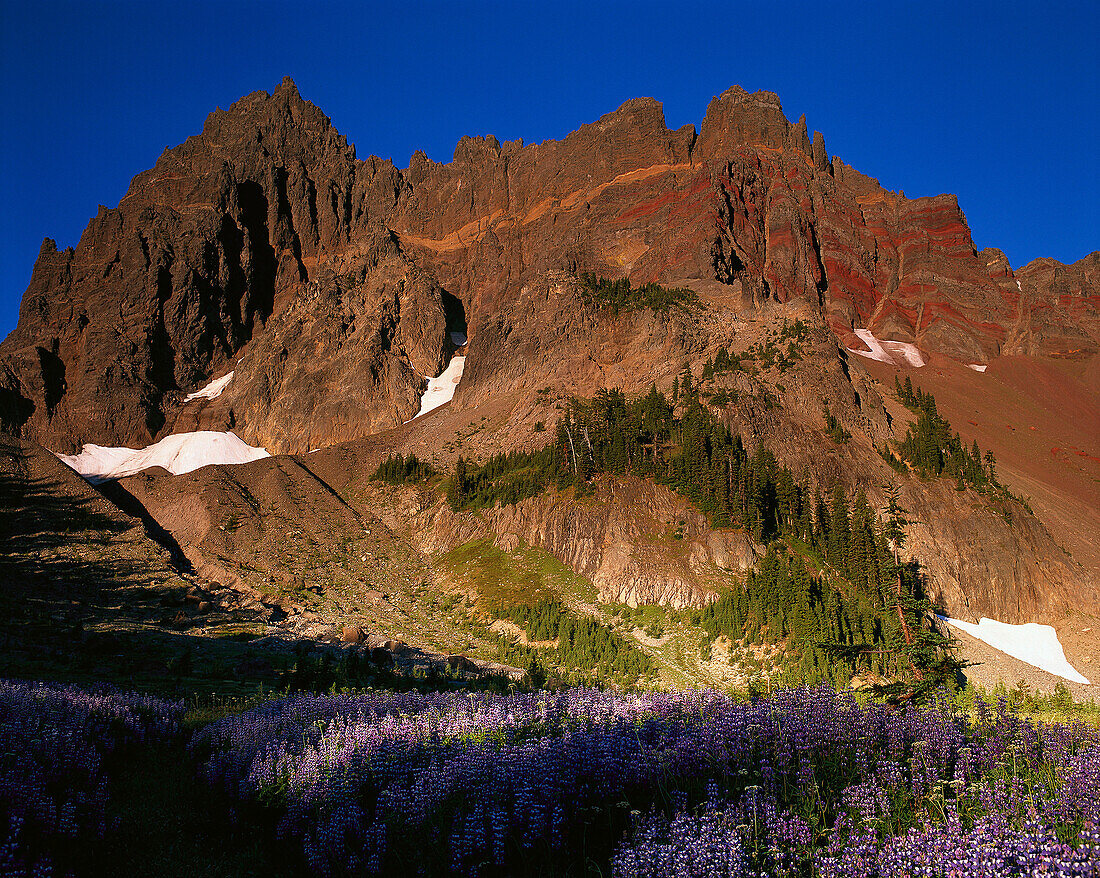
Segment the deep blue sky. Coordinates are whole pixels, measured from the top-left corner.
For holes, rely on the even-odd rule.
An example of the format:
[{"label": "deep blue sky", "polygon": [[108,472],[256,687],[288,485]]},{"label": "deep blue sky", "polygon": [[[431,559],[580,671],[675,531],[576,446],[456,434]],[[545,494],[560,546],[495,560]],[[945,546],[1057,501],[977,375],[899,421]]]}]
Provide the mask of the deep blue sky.
[{"label": "deep blue sky", "polygon": [[382,155],[405,167],[415,148],[447,162],[460,135],[489,133],[530,142],[559,137],[638,95],[662,100],[669,127],[701,122],[709,99],[733,84],[779,92],[788,119],[805,113],[811,129],[823,131],[829,152],[909,196],[957,192],[978,247],[999,246],[1015,267],[1044,254],[1069,263],[1100,247],[1100,3],[825,3],[561,2],[443,3],[171,2],[0,2],[0,338],[12,328],[43,236],[73,246],[99,203],[116,206],[133,175],[151,166],[163,149],[199,132],[207,112],[256,89],[271,90],[287,73],[355,145],[359,156]]}]

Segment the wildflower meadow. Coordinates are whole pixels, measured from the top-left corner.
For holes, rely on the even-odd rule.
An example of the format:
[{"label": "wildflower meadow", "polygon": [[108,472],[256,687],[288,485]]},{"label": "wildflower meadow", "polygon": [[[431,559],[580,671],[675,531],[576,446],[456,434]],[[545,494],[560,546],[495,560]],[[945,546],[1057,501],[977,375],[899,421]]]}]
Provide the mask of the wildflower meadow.
[{"label": "wildflower meadow", "polygon": [[496,695],[465,692],[368,692],[279,696],[188,731],[180,724],[183,705],[143,696],[38,684],[0,682],[0,876],[81,875],[81,851],[111,831],[106,806],[110,768],[135,748],[172,740],[195,784],[214,801],[229,802],[226,821],[253,821],[289,853],[288,875],[608,876],[619,878],[690,878],[694,876],[811,876],[846,878],[921,876],[1100,875],[1100,731],[1093,723],[1033,721],[980,697],[965,711],[952,702],[894,708],[825,687],[792,689],[752,700],[710,691],[627,694],[588,689]]}]

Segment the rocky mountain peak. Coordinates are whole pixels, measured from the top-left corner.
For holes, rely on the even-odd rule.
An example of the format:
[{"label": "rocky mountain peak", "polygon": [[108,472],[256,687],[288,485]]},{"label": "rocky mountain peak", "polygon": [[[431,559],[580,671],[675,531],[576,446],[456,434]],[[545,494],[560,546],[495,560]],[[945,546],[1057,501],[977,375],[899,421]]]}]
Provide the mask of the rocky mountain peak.
[{"label": "rocky mountain peak", "polygon": [[[909,200],[828,155],[823,135],[786,118],[777,94],[733,86],[711,101],[698,134],[692,124],[670,132],[658,100],[635,98],[563,138],[525,146],[489,135],[459,139],[451,163],[436,163],[418,150],[405,172],[378,158],[365,161],[288,77],[270,92],[257,91],[209,115],[201,133],[165,152],[151,169],[137,175],[117,208],[101,208],[73,252],[44,241],[16,332],[0,348],[20,431],[66,451],[84,441],[143,444],[173,427],[182,398],[230,369],[254,339],[271,334],[308,284],[322,285],[311,293],[332,304],[330,319],[309,329],[332,354],[351,337],[360,341],[375,371],[369,385],[385,388],[373,411],[341,417],[341,438],[405,420],[414,407],[423,370],[443,365],[446,345],[423,332],[453,321],[443,308],[462,309],[472,326],[499,314],[548,273],[588,271],[633,281],[714,285],[754,303],[801,301],[818,310],[845,346],[859,348],[856,328],[972,363],[986,363],[1003,350],[1090,350],[1073,318],[1051,309],[1020,308],[1016,300],[1030,287],[1055,286],[1087,302],[1097,271],[1034,265],[1015,275],[977,255],[964,216],[953,196]],[[298,442],[324,441],[318,421],[307,430],[268,436],[257,425],[239,427],[253,439],[296,451]],[[225,422],[252,412],[257,424],[271,422],[268,405],[293,407],[293,401],[245,401],[240,385],[225,396],[240,402]],[[363,256],[382,238],[398,249],[387,261]],[[290,379],[265,386],[257,373],[256,394],[305,385]],[[410,321],[409,302],[433,312]],[[290,325],[302,327],[305,312],[297,305]],[[119,336],[129,354],[118,363]]]},{"label": "rocky mountain peak", "polygon": [[600,117],[593,125],[599,130],[610,133],[619,133],[625,130],[635,130],[639,136],[667,135],[668,131],[665,121],[662,104],[652,97],[628,99],[616,109]]},{"label": "rocky mountain peak", "polygon": [[725,154],[741,145],[760,145],[780,150],[786,146],[791,125],[784,114],[778,95],[769,91],[746,92],[742,87],[735,85],[710,101],[701,127],[698,146],[701,151],[709,155]]},{"label": "rocky mountain peak", "polygon": [[501,153],[501,146],[497,138],[492,134],[484,136],[463,136],[456,144],[451,163],[457,164],[478,165],[483,164],[487,161],[495,161]]},{"label": "rocky mountain peak", "polygon": [[288,116],[295,121],[319,122],[326,127],[331,127],[331,122],[320,109],[302,97],[294,81],[288,76],[270,92],[258,90],[240,98],[226,109],[216,109],[208,115],[202,133],[214,141],[228,127],[248,127],[248,123],[258,125],[280,116]]}]

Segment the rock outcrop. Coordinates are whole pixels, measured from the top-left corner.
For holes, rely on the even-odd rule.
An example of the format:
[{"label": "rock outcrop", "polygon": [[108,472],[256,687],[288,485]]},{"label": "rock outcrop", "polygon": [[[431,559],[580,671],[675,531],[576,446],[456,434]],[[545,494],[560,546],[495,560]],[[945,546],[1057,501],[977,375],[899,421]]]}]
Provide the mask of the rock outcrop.
[{"label": "rock outcrop", "polygon": [[213,401],[193,400],[177,405],[176,429],[193,424],[200,428],[233,429],[244,440],[279,453],[315,448],[396,427],[417,415],[424,376],[440,373],[453,348],[448,344],[442,291],[434,279],[405,259],[389,233],[381,233],[369,249],[335,268],[327,265],[314,271],[314,278],[300,287],[288,305],[270,319],[264,334],[252,341],[235,365],[232,381]]},{"label": "rock outcrop", "polygon": [[[208,117],[202,133],[165,152],[152,169],[136,176],[117,208],[100,207],[75,248],[59,252],[50,239],[43,246],[21,309],[19,324],[0,349],[4,378],[3,420],[8,429],[60,451],[76,450],[86,440],[108,445],[144,445],[171,429],[175,409],[184,395],[230,369],[243,348],[292,302],[318,264],[349,248],[351,226],[372,231],[370,238],[356,237],[356,247],[371,243],[377,233],[371,223],[374,206],[396,201],[401,177],[388,162],[357,162],[355,153],[320,110],[303,100],[287,79],[270,95],[259,91]],[[394,400],[382,398],[381,408],[394,408]],[[410,388],[394,386],[403,400]]]},{"label": "rock outcrop", "polygon": [[595,585],[602,601],[629,605],[662,604],[676,607],[699,606],[714,598],[717,588],[733,583],[726,573],[742,573],[754,565],[761,549],[741,530],[712,529],[705,518],[684,499],[663,486],[632,479],[600,479],[592,495],[577,503],[572,492],[551,491],[510,506],[501,506],[475,513],[453,511],[444,503],[434,503],[423,509],[417,492],[405,492],[401,503],[385,518],[392,529],[405,532],[426,554],[436,555],[476,539],[490,539],[507,552],[524,545],[543,549]]},{"label": "rock outcrop", "polygon": [[[786,118],[776,94],[732,88],[711,101],[701,125],[669,130],[656,100],[635,99],[559,141],[499,143],[493,136],[461,139],[449,164],[416,153],[404,171],[374,156],[361,161],[327,118],[286,80],[271,93],[257,92],[209,116],[201,133],[165,153],[133,182],[117,208],[100,208],[74,249],[44,242],[14,332],[0,344],[0,429],[65,453],[88,443],[141,446],[183,429],[231,429],[251,444],[296,454],[393,430],[382,444],[448,460],[469,421],[494,425],[481,451],[533,446],[567,399],[614,386],[635,394],[711,357],[719,347],[762,344],[783,320],[801,318],[811,334],[802,360],[784,375],[738,373],[722,379],[734,402],[720,415],[752,445],[763,443],[814,484],[876,487],[894,477],[874,450],[904,434],[906,413],[890,406],[876,373],[842,351],[866,348],[856,329],[977,369],[1013,357],[1037,357],[1094,370],[1100,343],[1100,252],[1069,266],[1042,259],[1014,271],[999,250],[977,252],[958,201],[950,194],[909,200],[829,155],[822,135]],[[928,529],[912,543],[952,610],[1023,621],[1072,603],[1077,573],[1038,522],[1026,515],[998,523],[951,494],[909,479],[907,500]],[[440,511],[423,532],[444,534],[476,526],[481,534],[543,547],[595,582],[609,600],[697,603],[709,594],[699,569],[741,568],[756,549],[695,531],[686,554],[646,555],[641,517],[625,512],[598,519],[560,495],[548,495],[468,522]],[[581,271],[687,287],[699,296],[699,306],[607,314],[583,302],[575,280]],[[402,428],[417,412],[425,375],[439,375],[456,349],[447,332],[470,329],[463,381],[448,408]],[[821,413],[824,403],[856,437],[850,448],[823,447]],[[219,532],[206,529],[196,561],[217,566]],[[215,398],[187,397],[230,371],[234,376]],[[667,526],[673,500],[652,496],[654,522]],[[235,498],[242,519],[269,514]],[[172,501],[162,494],[154,505],[171,518]],[[351,514],[341,497],[333,522]],[[287,484],[313,484],[299,472]]]},{"label": "rock outcrop", "polygon": [[[255,442],[291,451],[371,433],[411,417],[423,373],[441,369],[440,294],[455,295],[472,322],[486,321],[515,300],[519,289],[551,271],[589,270],[639,280],[720,282],[750,302],[806,300],[820,308],[845,346],[861,349],[854,327],[980,365],[1006,350],[1073,356],[1097,349],[1097,256],[1069,268],[1042,261],[1019,272],[976,252],[965,219],[952,195],[910,200],[828,156],[822,136],[786,119],[776,95],[733,88],[711,102],[700,128],[667,129],[660,103],[635,99],[563,139],[526,146],[489,137],[461,139],[449,164],[437,164],[418,152],[404,172],[375,157],[363,161],[323,114],[286,80],[270,94],[259,91],[208,117],[201,134],[164,153],[151,170],[139,174],[116,209],[101,208],[74,250],[44,242],[14,333],[0,345],[0,427],[66,452],[84,442],[143,445],[196,419],[180,400],[246,358],[234,391],[208,417],[232,422]],[[361,391],[317,395],[325,372],[348,374],[347,342],[367,379]],[[378,241],[393,234],[381,261]]]}]

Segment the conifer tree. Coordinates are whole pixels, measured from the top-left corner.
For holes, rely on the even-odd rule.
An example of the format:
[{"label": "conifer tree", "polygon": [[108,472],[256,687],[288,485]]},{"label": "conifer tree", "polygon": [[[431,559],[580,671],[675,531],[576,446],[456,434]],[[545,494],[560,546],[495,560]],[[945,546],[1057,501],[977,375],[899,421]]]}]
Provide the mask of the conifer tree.
[{"label": "conifer tree", "polygon": [[849,519],[849,511],[842,486],[838,484],[833,488],[829,518],[830,522],[828,548],[828,557],[831,563],[842,573],[847,573],[847,553],[850,534]]},{"label": "conifer tree", "polygon": [[889,660],[892,679],[876,684],[874,690],[893,704],[927,700],[942,686],[953,688],[964,664],[956,656],[957,644],[936,629],[931,601],[924,594],[918,567],[915,562],[903,564],[899,558],[905,542],[906,510],[900,506],[897,485],[886,487],[887,504],[883,512],[882,540],[891,547],[893,558],[880,577],[882,608],[885,612],[884,621],[890,618],[894,621],[881,644],[874,644],[864,638],[862,642],[848,643],[836,641],[824,645],[830,655],[857,665],[874,668],[876,656]]},{"label": "conifer tree", "polygon": [[455,473],[448,491],[448,502],[455,511],[465,505],[468,490],[467,467],[465,459],[460,455],[456,462]]}]

